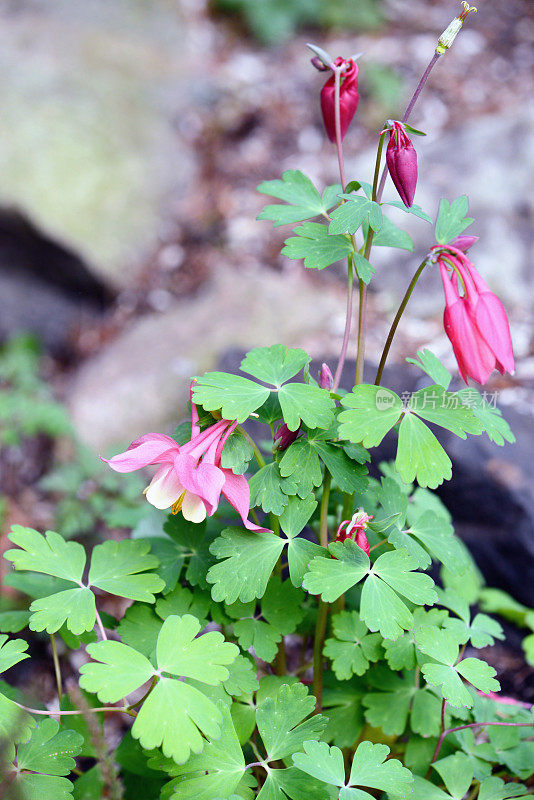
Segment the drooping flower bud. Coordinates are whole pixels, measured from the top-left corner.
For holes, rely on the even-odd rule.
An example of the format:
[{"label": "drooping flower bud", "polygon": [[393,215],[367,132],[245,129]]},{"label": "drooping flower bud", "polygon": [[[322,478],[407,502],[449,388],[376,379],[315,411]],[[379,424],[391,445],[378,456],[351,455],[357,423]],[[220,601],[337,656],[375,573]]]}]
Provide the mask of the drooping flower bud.
[{"label": "drooping flower bud", "polygon": [[295,431],[289,430],[288,425],[284,423],[276,429],[274,447],[280,451],[286,450],[297,438],[300,432],[300,427]]},{"label": "drooping flower bud", "polygon": [[392,123],[391,133],[386,152],[386,160],[390,175],[403,203],[408,207],[412,206],[416,188],[418,171],[417,164],[417,155],[414,147],[406,132],[405,126],[401,122],[396,121]]},{"label": "drooping flower bud", "polygon": [[[357,85],[358,67],[353,59],[344,59],[338,56],[334,63],[336,67],[345,66],[345,70],[340,75],[340,136],[342,141],[356,112],[359,100]],[[335,106],[335,77],[333,74],[326,82],[321,91],[321,107],[326,133],[331,142],[336,143]]]},{"label": "drooping flower bud", "polygon": [[334,378],[331,371],[329,367],[326,363],[323,363],[321,367],[319,378],[320,387],[327,390],[332,391],[334,384]]},{"label": "drooping flower bud", "polygon": [[480,239],[476,236],[460,235],[455,238],[448,243],[448,245],[454,247],[459,250],[465,253]]},{"label": "drooping flower bud", "polygon": [[355,542],[357,546],[369,555],[370,549],[368,541],[365,533],[365,529],[368,523],[373,517],[360,508],[353,516],[351,520],[346,520],[341,523],[338,529],[335,542],[343,542],[347,539],[351,539]]}]

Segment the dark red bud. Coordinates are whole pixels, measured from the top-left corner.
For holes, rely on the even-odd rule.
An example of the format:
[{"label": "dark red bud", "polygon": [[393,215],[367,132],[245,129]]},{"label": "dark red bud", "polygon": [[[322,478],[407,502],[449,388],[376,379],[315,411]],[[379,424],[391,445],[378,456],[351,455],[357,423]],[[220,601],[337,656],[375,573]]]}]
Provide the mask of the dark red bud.
[{"label": "dark red bud", "polygon": [[[356,111],[359,99],[357,87],[358,65],[351,59],[345,60],[339,56],[334,62],[336,66],[346,65],[346,70],[341,74],[340,97],[340,130],[341,140],[343,140]],[[321,91],[321,107],[326,133],[331,142],[336,142],[335,109],[335,77],[333,74],[326,82]]]},{"label": "dark red bud", "polygon": [[310,59],[310,60],[313,66],[319,71],[326,71],[330,68],[325,64],[316,56],[315,56]]},{"label": "dark red bud", "polygon": [[476,236],[460,235],[455,238],[448,243],[449,245],[454,247],[461,251],[466,252],[480,239]]},{"label": "dark red bud", "polygon": [[280,451],[287,449],[296,439],[300,432],[300,427],[295,431],[290,431],[287,425],[284,423],[277,428],[275,435],[275,447]]},{"label": "dark red bud", "polygon": [[320,387],[327,390],[332,391],[334,383],[334,379],[331,371],[329,367],[326,363],[323,363],[320,372]]},{"label": "dark red bud", "polygon": [[403,124],[394,121],[386,153],[386,161],[393,182],[404,204],[408,207],[412,207],[417,181],[417,155],[412,143],[407,135]]}]

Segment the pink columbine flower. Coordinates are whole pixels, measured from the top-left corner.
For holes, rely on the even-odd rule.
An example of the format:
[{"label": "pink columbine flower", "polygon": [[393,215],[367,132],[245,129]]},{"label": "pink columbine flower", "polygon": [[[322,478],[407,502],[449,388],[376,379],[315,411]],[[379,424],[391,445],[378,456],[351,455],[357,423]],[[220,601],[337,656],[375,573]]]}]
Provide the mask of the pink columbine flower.
[{"label": "pink columbine flower", "polygon": [[148,501],[158,509],[170,508],[175,515],[180,511],[187,520],[198,523],[215,513],[222,495],[237,511],[247,529],[257,531],[263,529],[247,520],[250,507],[250,489],[245,477],[221,466],[221,456],[225,443],[238,423],[223,419],[201,432],[198,422],[198,413],[191,396],[192,421],[190,441],[181,446],[171,437],[156,433],[148,433],[131,443],[127,450],[105,461],[117,472],[126,473],[155,464],[158,468],[152,480],[144,492]]},{"label": "pink columbine flower", "polygon": [[[461,250],[449,245],[438,253],[438,262],[445,294],[444,328],[451,342],[461,375],[466,383],[469,377],[481,384],[485,384],[494,368],[502,374],[506,372],[513,374],[515,366],[509,324],[506,312],[501,302],[489,288],[473,265]],[[460,283],[464,293],[460,295]]]},{"label": "pink columbine flower", "polygon": [[338,529],[335,542],[343,542],[347,539],[352,539],[368,556],[370,552],[369,544],[365,533],[365,529],[368,523],[373,517],[367,514],[363,509],[359,509],[353,516],[351,520],[346,520],[341,523]]},{"label": "pink columbine flower", "polygon": [[[341,140],[343,140],[357,109],[359,98],[357,83],[358,67],[353,59],[344,59],[338,56],[334,63],[337,68],[344,65],[345,69],[341,74],[340,95],[340,128]],[[326,133],[331,142],[336,143],[335,108],[335,77],[333,74],[326,82],[321,91],[321,107]]]},{"label": "pink columbine flower", "polygon": [[417,161],[417,154],[413,145],[406,132],[404,124],[398,121],[392,121],[391,133],[386,152],[386,161],[390,175],[403,203],[408,207],[412,206],[416,188],[418,172]]}]

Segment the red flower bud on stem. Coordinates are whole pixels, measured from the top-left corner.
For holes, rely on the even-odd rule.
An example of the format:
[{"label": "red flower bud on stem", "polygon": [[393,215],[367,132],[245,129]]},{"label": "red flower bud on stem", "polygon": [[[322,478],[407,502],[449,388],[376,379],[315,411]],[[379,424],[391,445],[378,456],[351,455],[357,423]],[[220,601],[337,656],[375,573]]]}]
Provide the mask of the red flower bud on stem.
[{"label": "red flower bud on stem", "polygon": [[289,430],[287,424],[283,423],[276,429],[274,445],[277,450],[282,451],[287,449],[296,439],[299,435],[300,431],[300,427],[295,431]]},{"label": "red flower bud on stem", "polygon": [[369,543],[365,534],[365,529],[372,516],[365,513],[363,509],[359,509],[353,516],[351,520],[346,520],[341,523],[338,529],[335,542],[343,542],[347,539],[351,539],[355,542],[357,546],[369,555],[370,551]]},{"label": "red flower bud on stem", "polygon": [[[341,73],[340,96],[340,122],[341,140],[343,140],[356,111],[359,100],[357,85],[358,67],[353,59],[344,59],[338,56],[334,63],[336,67],[346,67]],[[324,123],[327,135],[331,142],[336,143],[335,106],[335,78],[333,74],[326,82],[321,91],[321,106]]]},{"label": "red flower bud on stem", "polygon": [[417,166],[417,155],[412,143],[407,134],[403,122],[393,121],[390,138],[386,152],[386,160],[390,175],[403,203],[408,207],[412,206],[416,188],[418,171]]},{"label": "red flower bud on stem", "polygon": [[332,391],[334,384],[334,378],[331,371],[329,367],[326,363],[323,363],[321,368],[319,377],[320,381],[320,387],[327,390]]}]

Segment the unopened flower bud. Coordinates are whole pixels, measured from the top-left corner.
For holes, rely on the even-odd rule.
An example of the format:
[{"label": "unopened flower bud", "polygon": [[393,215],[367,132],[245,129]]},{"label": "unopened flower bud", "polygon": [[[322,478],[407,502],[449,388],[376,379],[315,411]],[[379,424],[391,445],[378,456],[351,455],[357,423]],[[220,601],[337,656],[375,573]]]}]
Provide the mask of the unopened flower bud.
[{"label": "unopened flower bud", "polygon": [[329,67],[320,60],[318,56],[315,56],[310,59],[312,65],[319,71],[325,71],[329,69]]},{"label": "unopened flower bud", "polygon": [[476,13],[477,9],[475,7],[471,7],[467,1],[463,0],[462,4],[464,8],[460,15],[453,20],[439,38],[436,52],[438,55],[442,55],[450,48],[461,29],[465,20],[470,13]]},{"label": "unopened flower bud", "polygon": [[[338,56],[334,63],[336,67],[345,66],[345,70],[341,73],[339,98],[340,110],[340,138],[343,140],[358,106],[359,98],[357,87],[358,65],[351,59],[344,59]],[[335,105],[335,75],[332,75],[326,82],[321,91],[321,106],[324,123],[327,135],[331,142],[336,142]]]},{"label": "unopened flower bud", "polygon": [[331,371],[329,367],[326,363],[323,363],[320,371],[319,382],[322,389],[332,390],[334,385],[334,378]]},{"label": "unopened flower bud", "polygon": [[280,451],[286,450],[296,439],[300,432],[300,427],[295,431],[289,430],[288,425],[284,423],[277,428],[275,435],[274,447]]},{"label": "unopened flower bud", "polygon": [[465,253],[480,239],[476,236],[459,235],[448,243],[450,245]]},{"label": "unopened flower bud", "polygon": [[401,122],[396,121],[392,123],[391,133],[386,152],[386,161],[391,177],[403,203],[408,207],[412,206],[416,188],[418,171],[417,164],[417,155],[414,147],[406,132],[405,126]]}]

